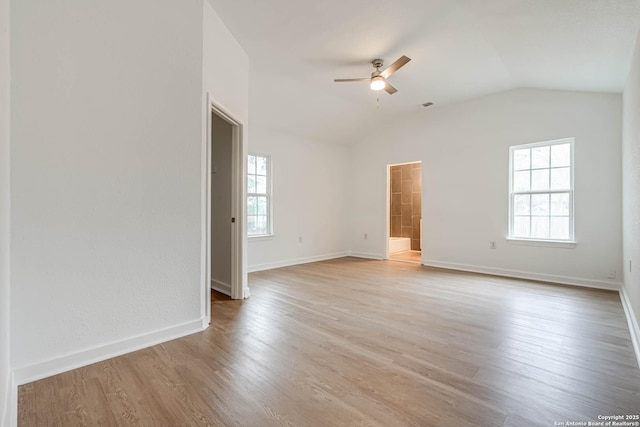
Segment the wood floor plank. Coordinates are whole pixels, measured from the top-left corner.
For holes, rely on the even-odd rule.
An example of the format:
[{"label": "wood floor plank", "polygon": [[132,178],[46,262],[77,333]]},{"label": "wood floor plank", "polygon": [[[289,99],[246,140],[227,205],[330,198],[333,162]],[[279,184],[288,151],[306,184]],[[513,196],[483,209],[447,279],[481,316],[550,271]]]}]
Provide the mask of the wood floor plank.
[{"label": "wood floor plank", "polygon": [[350,257],[253,273],[249,276],[252,298],[237,302],[214,292],[212,296],[212,325],[205,331],[19,387],[19,426],[88,426],[92,425],[181,426],[553,426],[554,422],[597,421],[597,415],[640,414],[640,376],[619,295],[613,292],[445,270],[399,261],[373,261]]}]

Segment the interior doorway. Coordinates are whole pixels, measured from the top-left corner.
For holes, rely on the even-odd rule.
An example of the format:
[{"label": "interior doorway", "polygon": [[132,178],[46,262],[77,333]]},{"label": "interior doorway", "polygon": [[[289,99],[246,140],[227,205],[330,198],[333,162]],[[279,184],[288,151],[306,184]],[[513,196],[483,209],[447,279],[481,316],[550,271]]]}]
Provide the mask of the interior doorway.
[{"label": "interior doorway", "polygon": [[422,257],[422,161],[388,165],[388,194],[387,225],[388,229],[387,254],[387,259],[417,263],[421,263]]},{"label": "interior doorway", "polygon": [[233,221],[232,196],[232,188],[233,166],[232,159],[233,137],[233,126],[213,111],[211,115],[211,205],[211,250],[210,255],[211,273],[210,284],[211,288],[231,297],[232,267],[232,253],[231,246]]},{"label": "interior doorway", "polygon": [[246,284],[246,270],[243,255],[245,226],[244,215],[246,211],[246,193],[244,189],[244,154],[242,131],[242,124],[215,103],[207,96],[207,130],[203,148],[203,244],[202,249],[204,301],[204,319],[210,322],[211,314],[211,288],[235,299],[241,299],[249,296],[249,290]]}]

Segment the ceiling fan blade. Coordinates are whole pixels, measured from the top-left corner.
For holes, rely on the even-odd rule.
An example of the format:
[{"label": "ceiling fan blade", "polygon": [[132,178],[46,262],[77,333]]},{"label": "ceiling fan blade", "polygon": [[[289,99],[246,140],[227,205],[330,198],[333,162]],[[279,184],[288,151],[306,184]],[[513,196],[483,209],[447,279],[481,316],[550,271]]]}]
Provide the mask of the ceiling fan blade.
[{"label": "ceiling fan blade", "polygon": [[391,95],[397,92],[397,89],[387,82],[385,82],[385,85],[384,90]]},{"label": "ceiling fan blade", "polygon": [[369,81],[372,79],[368,78],[356,78],[352,79],[334,79],[334,82],[352,82],[365,81]]},{"label": "ceiling fan blade", "polygon": [[387,78],[411,60],[409,57],[403,55],[383,71],[381,72],[381,76],[385,78],[386,79]]}]

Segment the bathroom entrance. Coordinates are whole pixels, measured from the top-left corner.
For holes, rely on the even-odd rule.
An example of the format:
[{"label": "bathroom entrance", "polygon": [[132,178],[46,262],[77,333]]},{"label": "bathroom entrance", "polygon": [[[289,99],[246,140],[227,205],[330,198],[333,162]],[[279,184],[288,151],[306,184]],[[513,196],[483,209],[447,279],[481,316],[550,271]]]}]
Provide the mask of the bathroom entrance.
[{"label": "bathroom entrance", "polygon": [[402,261],[421,263],[422,231],[422,161],[408,163],[388,165],[388,236],[387,255],[388,259]]}]

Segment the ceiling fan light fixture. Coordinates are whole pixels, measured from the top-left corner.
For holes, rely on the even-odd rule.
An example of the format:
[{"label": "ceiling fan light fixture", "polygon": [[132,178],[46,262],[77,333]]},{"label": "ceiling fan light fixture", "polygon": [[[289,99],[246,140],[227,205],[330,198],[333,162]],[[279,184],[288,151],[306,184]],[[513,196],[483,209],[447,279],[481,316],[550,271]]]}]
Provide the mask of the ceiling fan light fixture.
[{"label": "ceiling fan light fixture", "polygon": [[371,79],[370,88],[373,90],[378,91],[384,89],[386,84],[384,78],[380,76],[375,76]]}]

